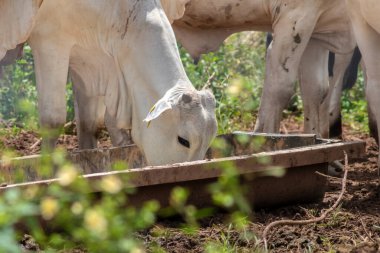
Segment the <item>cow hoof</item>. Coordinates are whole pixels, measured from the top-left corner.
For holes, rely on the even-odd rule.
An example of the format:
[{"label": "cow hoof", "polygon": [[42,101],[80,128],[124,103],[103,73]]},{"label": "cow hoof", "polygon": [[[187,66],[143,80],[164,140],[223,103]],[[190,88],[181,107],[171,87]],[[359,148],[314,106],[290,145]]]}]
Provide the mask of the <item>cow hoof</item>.
[{"label": "cow hoof", "polygon": [[335,162],[331,162],[328,167],[328,175],[336,177],[341,177],[343,174],[344,170],[344,166],[338,161],[333,161]]}]

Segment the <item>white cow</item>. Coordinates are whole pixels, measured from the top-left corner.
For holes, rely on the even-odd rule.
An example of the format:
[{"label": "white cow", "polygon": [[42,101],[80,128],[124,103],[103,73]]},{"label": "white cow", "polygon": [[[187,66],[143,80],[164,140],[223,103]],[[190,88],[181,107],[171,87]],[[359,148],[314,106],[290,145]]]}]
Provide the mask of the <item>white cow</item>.
[{"label": "white cow", "polygon": [[[110,0],[106,1],[94,0],[44,0],[38,12],[33,30],[28,40],[34,55],[41,126],[48,129],[56,129],[64,124],[66,115],[65,86],[70,63],[75,64],[70,59],[75,58],[82,59],[91,52],[111,57],[123,80],[125,95],[132,105],[130,109],[132,117],[131,124],[133,140],[141,149],[149,164],[155,165],[194,160],[203,158],[210,142],[216,132],[215,107],[215,98],[208,92],[195,90],[188,79],[181,63],[173,32],[159,2],[152,0]],[[118,114],[118,107],[115,111],[108,111],[113,117]],[[129,122],[115,122],[118,127]],[[49,141],[50,145],[56,140],[54,135]],[[143,120],[150,123],[150,128]]]},{"label": "white cow", "polygon": [[378,122],[380,122],[380,42],[380,2],[376,0],[346,0],[347,5],[355,36],[362,55],[365,68],[367,86],[366,87],[366,95],[368,102],[370,121],[372,130],[378,134],[380,131]]},{"label": "white cow", "polygon": [[[114,60],[110,56],[99,51],[95,53],[94,50],[90,51],[79,50],[73,49],[76,51],[70,55],[70,66],[71,78],[73,82],[75,111],[79,144],[79,149],[87,149],[96,148],[97,144],[97,132],[105,125],[110,135],[113,146],[122,146],[133,143],[129,131],[131,127],[132,118],[131,101],[128,97],[128,92],[121,71],[115,64]],[[182,17],[185,9],[185,4],[190,0],[161,0],[162,6],[171,24],[176,19]],[[116,114],[111,112],[117,112]]]},{"label": "white cow", "polygon": [[[361,57],[360,51],[356,47],[352,54],[336,54],[329,52],[328,66],[329,80],[329,91],[325,101],[328,103],[329,122],[324,122],[325,124],[329,124],[329,138],[341,138],[342,134],[341,104],[341,98],[343,90],[352,88],[357,79],[358,67]],[[266,47],[268,48],[273,39],[272,34],[267,32],[266,41]],[[305,61],[314,61],[321,56],[318,54],[313,54],[309,52],[307,55],[312,56],[310,59],[305,59]],[[310,69],[311,73],[309,74],[305,74],[304,80],[310,77],[314,78],[313,72],[318,70]],[[325,68],[324,64],[316,67],[321,68]],[[327,129],[327,126],[320,126],[324,129]],[[301,84],[303,88],[305,86]]]},{"label": "white cow", "polygon": [[305,112],[305,131],[316,133],[324,137],[328,137],[328,104],[326,100],[328,89],[327,63],[329,50],[338,54],[346,54],[352,52],[355,45],[344,3],[340,0],[317,0],[311,1],[295,0],[275,1],[243,0],[239,1],[225,0],[191,0],[186,7],[184,17],[174,22],[173,27],[177,38],[195,59],[201,54],[216,50],[227,37],[233,33],[247,30],[272,31],[274,35],[274,40],[267,55],[266,64],[266,74],[262,98],[255,130],[263,132],[278,132],[282,111],[287,104],[293,92],[293,83],[299,73]]}]

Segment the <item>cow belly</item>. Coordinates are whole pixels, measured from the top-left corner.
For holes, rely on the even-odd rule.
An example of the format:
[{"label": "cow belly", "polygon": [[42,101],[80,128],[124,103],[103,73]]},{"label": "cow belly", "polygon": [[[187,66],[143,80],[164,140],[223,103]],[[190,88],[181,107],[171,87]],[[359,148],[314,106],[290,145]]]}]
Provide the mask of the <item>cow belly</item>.
[{"label": "cow belly", "polygon": [[319,40],[324,47],[330,51],[334,53],[341,54],[346,54],[351,53],[354,49],[356,45],[356,41],[353,34],[351,30],[347,30],[349,31],[345,31],[330,33],[314,33],[312,36],[313,39]]},{"label": "cow belly", "polygon": [[379,17],[380,9],[380,5],[378,1],[379,0],[367,0],[365,1],[360,1],[362,15],[369,25],[380,34],[380,15]]}]

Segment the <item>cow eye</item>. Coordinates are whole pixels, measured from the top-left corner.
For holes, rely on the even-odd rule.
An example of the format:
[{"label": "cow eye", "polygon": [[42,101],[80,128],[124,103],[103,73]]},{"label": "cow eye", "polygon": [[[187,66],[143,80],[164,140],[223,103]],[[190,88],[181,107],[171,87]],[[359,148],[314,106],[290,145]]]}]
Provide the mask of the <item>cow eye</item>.
[{"label": "cow eye", "polygon": [[190,148],[190,142],[187,140],[179,136],[178,137],[178,142],[183,146],[187,148]]}]

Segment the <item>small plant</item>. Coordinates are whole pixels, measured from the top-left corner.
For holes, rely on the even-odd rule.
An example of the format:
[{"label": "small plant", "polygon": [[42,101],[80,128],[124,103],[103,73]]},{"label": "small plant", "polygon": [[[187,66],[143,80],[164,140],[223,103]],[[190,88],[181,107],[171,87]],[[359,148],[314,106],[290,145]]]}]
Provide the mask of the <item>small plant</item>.
[{"label": "small plant", "polygon": [[331,213],[331,218],[327,219],[325,223],[322,223],[318,226],[329,227],[337,227],[339,226],[347,220],[347,217],[342,213],[340,205],[338,208]]}]

